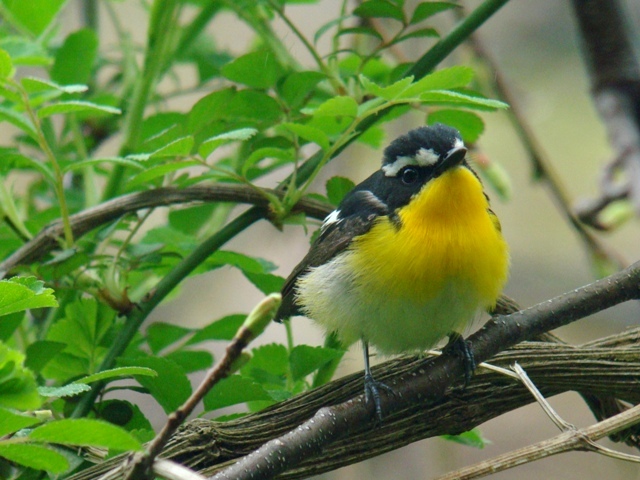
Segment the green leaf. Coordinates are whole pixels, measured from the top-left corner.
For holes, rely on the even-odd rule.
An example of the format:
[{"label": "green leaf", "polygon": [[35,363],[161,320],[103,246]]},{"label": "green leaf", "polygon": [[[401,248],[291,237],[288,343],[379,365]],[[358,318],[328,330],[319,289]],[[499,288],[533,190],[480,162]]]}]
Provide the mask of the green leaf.
[{"label": "green leaf", "polygon": [[350,28],[343,28],[337,32],[337,36],[350,35],[352,34],[365,35],[376,38],[380,41],[384,40],[382,36],[378,31],[373,28],[369,27],[352,27]]},{"label": "green leaf", "polygon": [[27,1],[21,0],[2,0],[4,7],[11,13],[10,18],[29,30],[35,36],[40,36],[53,20],[67,0],[31,0]]},{"label": "green leaf", "polygon": [[247,53],[221,68],[222,75],[228,79],[254,88],[265,89],[274,86],[278,78],[281,74],[282,70],[276,59],[274,54],[268,50]]},{"label": "green leaf", "polygon": [[373,82],[363,75],[360,75],[360,80],[365,92],[391,101],[397,97],[411,85],[414,79],[414,76],[405,77],[386,87],[382,87]]},{"label": "green leaf", "polygon": [[23,321],[25,317],[25,312],[17,312],[15,313],[6,315],[0,318],[0,342],[6,342],[13,334]]},{"label": "green leaf", "polygon": [[477,94],[464,93],[460,92],[444,90],[434,90],[420,95],[420,101],[430,104],[455,105],[459,107],[463,107],[472,109],[489,110],[508,108],[508,104],[497,100],[488,99]]},{"label": "green leaf", "polygon": [[103,157],[99,158],[93,158],[80,161],[66,165],[63,169],[64,173],[77,170],[90,166],[99,165],[105,163],[110,163],[116,165],[120,165],[133,168],[137,170],[144,170],[145,168],[141,163],[132,159],[123,157]]},{"label": "green leaf", "polygon": [[45,397],[53,397],[57,398],[70,397],[76,396],[91,390],[91,387],[85,384],[72,383],[61,387],[52,387],[42,386],[38,388],[39,394]]},{"label": "green leaf", "polygon": [[298,345],[292,349],[289,359],[292,377],[294,381],[302,379],[324,365],[337,358],[341,358],[344,353],[343,351],[322,347],[313,347],[306,345]]},{"label": "green leaf", "polygon": [[203,400],[205,411],[209,411],[218,409],[247,402],[261,400],[271,400],[271,398],[261,385],[249,379],[237,375],[233,375],[217,383],[214,388],[205,396]]},{"label": "green leaf", "polygon": [[314,90],[319,82],[327,78],[324,74],[313,71],[305,71],[301,72],[294,72],[287,76],[279,87],[279,93],[283,100],[292,108],[296,109],[305,103],[308,98],[312,96]]},{"label": "green leaf", "polygon": [[253,128],[243,128],[216,135],[202,142],[199,148],[199,153],[203,158],[207,157],[220,146],[235,141],[246,141],[255,135],[258,131]]},{"label": "green leaf", "polygon": [[44,340],[39,340],[29,345],[26,350],[26,355],[25,366],[38,374],[52,359],[66,348],[66,343]]},{"label": "green leaf", "polygon": [[305,140],[312,142],[320,146],[322,150],[327,151],[330,147],[330,140],[327,134],[321,130],[312,126],[296,123],[283,123],[281,126],[286,129]]},{"label": "green leaf", "polygon": [[181,208],[171,209],[169,213],[169,225],[173,228],[191,235],[196,235],[202,227],[208,224],[217,207],[214,203],[201,204],[203,205],[190,206],[186,208]]},{"label": "green leaf", "polygon": [[12,124],[28,135],[33,139],[37,141],[38,136],[34,127],[30,120],[24,115],[9,108],[0,105],[0,121],[6,121]]},{"label": "green leaf", "polygon": [[261,258],[257,257],[252,257],[241,253],[223,250],[219,250],[212,255],[207,260],[207,264],[210,268],[220,266],[227,265],[235,267],[244,272],[255,273],[268,273],[276,269],[276,265]]},{"label": "green leaf", "polygon": [[198,330],[195,334],[185,345],[192,345],[206,341],[213,340],[231,340],[235,335],[246,319],[246,315],[242,314],[235,314],[226,316]]},{"label": "green leaf", "polygon": [[263,147],[265,148],[260,148],[252,152],[242,166],[242,174],[247,176],[252,167],[263,160],[270,158],[276,160],[270,163],[270,165],[277,165],[283,163],[293,162],[295,158],[293,151],[288,148],[286,149],[274,147]]},{"label": "green leaf", "polygon": [[[20,414],[0,407],[0,438],[8,434],[13,433],[41,422],[39,419],[31,416]],[[1,441],[0,445],[2,445]]]},{"label": "green leaf", "polygon": [[0,49],[0,79],[4,79],[11,78],[14,74],[15,70],[10,56],[8,52],[4,49]]},{"label": "green leaf", "polygon": [[123,400],[106,400],[95,405],[96,410],[101,418],[115,425],[122,427],[131,432],[141,441],[148,441],[148,439],[142,439],[138,431],[147,431],[153,433],[152,425],[142,412],[138,406]]},{"label": "green leaf", "polygon": [[441,90],[457,88],[466,86],[473,78],[474,73],[472,68],[464,66],[456,66],[439,70],[422,78],[414,83],[402,92],[401,98],[415,98],[426,92],[434,90]]},{"label": "green leaf", "polygon": [[468,143],[475,143],[484,130],[484,122],[477,114],[461,110],[439,110],[429,113],[427,120],[429,125],[437,123],[442,123],[453,127],[459,130],[464,141]]},{"label": "green leaf", "polygon": [[428,27],[428,28],[417,29],[410,32],[399,37],[392,42],[390,42],[389,46],[397,44],[409,39],[414,38],[424,38],[429,37],[438,38],[441,36],[436,29]]},{"label": "green leaf", "polygon": [[313,113],[313,117],[328,116],[335,116],[356,117],[358,112],[358,104],[351,96],[338,96],[330,99],[321,104]]},{"label": "green leaf", "polygon": [[268,273],[255,273],[244,271],[243,273],[246,278],[263,293],[267,295],[278,292],[282,289],[286,278],[280,276]]},{"label": "green leaf", "polygon": [[78,113],[93,113],[122,114],[120,109],[105,105],[101,105],[86,101],[73,100],[69,101],[64,101],[56,102],[41,108],[37,111],[38,118],[45,118],[49,116],[57,114]]},{"label": "green leaf", "polygon": [[90,82],[93,67],[95,62],[98,50],[98,39],[96,34],[92,29],[85,28],[72,33],[67,36],[63,44],[56,53],[55,60],[50,72],[52,80],[62,85],[75,84],[86,84]]},{"label": "green leaf", "polygon": [[137,174],[126,184],[129,189],[134,189],[144,185],[148,185],[151,181],[168,174],[194,166],[201,166],[202,164],[198,161],[194,160],[188,161],[180,161],[170,162],[149,168]]},{"label": "green leaf", "polygon": [[93,382],[111,379],[118,379],[136,376],[148,376],[153,377],[157,376],[157,372],[152,369],[144,367],[137,367],[120,367],[101,371],[92,375],[88,375],[75,381],[74,384],[88,384]]},{"label": "green leaf", "polygon": [[33,373],[24,366],[24,355],[19,351],[10,349],[6,344],[0,342],[0,406],[24,410],[31,410],[39,408],[42,402],[37,390],[37,385]]},{"label": "green leaf", "polygon": [[121,428],[100,420],[86,419],[64,419],[45,424],[32,430],[28,438],[33,440],[65,445],[100,447],[121,451],[126,450],[141,450],[142,446],[136,438]]},{"label": "green leaf", "polygon": [[354,14],[361,17],[370,18],[389,18],[404,22],[404,13],[400,7],[386,0],[371,0],[361,3],[353,12]]},{"label": "green leaf", "polygon": [[175,363],[162,357],[150,357],[125,358],[120,361],[121,365],[146,367],[156,371],[159,375],[152,377],[139,375],[135,378],[140,384],[146,388],[156,401],[160,404],[167,414],[172,412],[182,405],[192,393],[191,385],[183,369]]},{"label": "green leaf", "polygon": [[53,290],[48,288],[44,288],[44,282],[38,280],[34,277],[15,277],[15,278],[0,281],[0,315],[4,315],[29,309],[48,307],[56,307],[58,304],[53,294]]},{"label": "green leaf", "polygon": [[151,153],[150,158],[158,158],[169,157],[186,156],[190,155],[192,149],[194,144],[194,137],[189,135],[174,140],[170,143],[162,147]]},{"label": "green leaf", "polygon": [[213,363],[213,356],[210,352],[204,351],[180,350],[168,354],[163,357],[179,365],[187,374],[204,370],[205,370],[211,367]]},{"label": "green leaf", "polygon": [[157,354],[162,350],[172,344],[182,339],[194,330],[177,325],[161,322],[155,322],[148,327],[146,332],[147,342],[153,353]]},{"label": "green leaf", "polygon": [[38,470],[45,470],[52,473],[61,473],[69,468],[69,464],[66,458],[61,454],[47,447],[30,444],[18,444],[0,443],[0,456],[8,460],[23,466]]},{"label": "green leaf", "polygon": [[457,4],[448,2],[423,2],[418,5],[415,9],[409,24],[413,25],[422,21],[440,12],[459,7]]},{"label": "green leaf", "polygon": [[289,371],[289,355],[285,346],[281,344],[272,343],[255,348],[251,352],[252,358],[242,369],[243,375],[248,375],[254,378],[260,378],[260,374],[257,374],[256,371],[266,372],[271,375],[280,379],[284,379]]},{"label": "green leaf", "polygon": [[83,84],[77,84],[61,85],[55,82],[49,80],[32,77],[25,77],[20,80],[27,93],[37,93],[49,91],[56,91],[69,94],[80,93],[86,92],[88,90],[88,86]]},{"label": "green leaf", "polygon": [[327,197],[332,204],[336,206],[341,202],[345,195],[351,191],[355,187],[355,183],[351,180],[345,177],[335,176],[327,181],[325,186],[327,193]]},{"label": "green leaf", "polygon": [[477,428],[471,430],[458,435],[443,435],[442,438],[454,442],[473,447],[480,449],[483,449],[487,444],[491,443],[483,437],[481,430]]}]

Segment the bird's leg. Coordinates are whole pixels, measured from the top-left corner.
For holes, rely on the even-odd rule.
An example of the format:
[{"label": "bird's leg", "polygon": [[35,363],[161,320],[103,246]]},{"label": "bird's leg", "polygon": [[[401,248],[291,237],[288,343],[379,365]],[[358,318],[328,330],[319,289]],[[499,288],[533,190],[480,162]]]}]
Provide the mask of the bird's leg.
[{"label": "bird's leg", "polygon": [[368,342],[364,339],[362,339],[362,343],[364,355],[365,376],[364,379],[365,400],[367,403],[372,399],[374,403],[376,412],[376,416],[379,422],[382,422],[383,417],[380,399],[380,389],[386,390],[389,394],[394,394],[393,390],[387,385],[374,379],[370,369]]},{"label": "bird's leg", "polygon": [[465,386],[469,383],[474,372],[477,367],[474,356],[469,343],[462,335],[456,332],[452,332],[448,335],[449,339],[447,344],[442,351],[450,351],[462,358],[465,375]]}]

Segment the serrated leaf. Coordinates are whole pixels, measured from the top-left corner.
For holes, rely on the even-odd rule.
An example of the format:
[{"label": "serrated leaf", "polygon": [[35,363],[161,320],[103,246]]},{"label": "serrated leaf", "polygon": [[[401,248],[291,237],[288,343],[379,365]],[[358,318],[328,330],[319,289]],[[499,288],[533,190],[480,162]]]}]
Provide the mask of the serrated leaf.
[{"label": "serrated leaf", "polygon": [[209,411],[248,402],[262,400],[271,400],[271,398],[261,385],[249,379],[237,375],[233,375],[217,383],[214,388],[205,396],[203,400],[205,411]]},{"label": "serrated leaf", "polygon": [[455,66],[436,71],[422,78],[414,83],[402,92],[401,98],[415,98],[426,92],[434,90],[441,90],[457,88],[466,86],[473,78],[474,73],[472,68],[464,66]]},{"label": "serrated leaf", "polygon": [[358,110],[358,104],[351,96],[338,96],[330,99],[321,104],[313,113],[313,117],[330,116],[335,116],[356,117]]},{"label": "serrated leaf", "polygon": [[429,126],[439,122],[453,127],[460,131],[463,139],[467,143],[475,143],[484,130],[484,122],[477,114],[461,110],[437,110],[430,113],[427,118]]},{"label": "serrated leaf", "polygon": [[332,204],[336,206],[341,202],[345,195],[351,191],[355,187],[355,183],[351,180],[345,177],[335,176],[326,181],[325,187],[327,192],[327,197]]},{"label": "serrated leaf", "polygon": [[386,87],[381,87],[363,75],[359,76],[362,85],[366,92],[381,98],[388,100],[392,100],[399,96],[403,92],[411,85],[414,79],[414,76],[405,77]]},{"label": "serrated leaf", "polygon": [[127,184],[127,188],[134,189],[143,185],[148,185],[151,181],[168,174],[194,166],[201,166],[201,163],[195,160],[191,160],[189,161],[180,161],[170,162],[154,166],[142,171],[133,177]]},{"label": "serrated leaf", "polygon": [[66,343],[50,341],[48,340],[39,340],[29,345],[26,350],[26,355],[25,366],[38,374],[55,356],[66,348]]},{"label": "serrated leaf", "polygon": [[16,313],[3,316],[0,320],[0,342],[6,342],[13,334],[18,328],[24,320],[25,316],[25,312],[16,312]]},{"label": "serrated leaf", "polygon": [[0,456],[17,464],[37,470],[43,470],[53,473],[61,473],[69,468],[69,464],[66,458],[61,454],[47,447],[31,444],[16,444],[0,443]]},{"label": "serrated leaf", "polygon": [[255,166],[259,162],[265,159],[270,158],[278,160],[282,162],[293,162],[295,158],[293,152],[289,149],[285,149],[273,147],[263,147],[265,148],[260,148],[251,153],[243,164],[242,169],[243,167],[242,173],[246,176],[251,168]]},{"label": "serrated leaf", "polygon": [[45,118],[56,114],[79,113],[94,113],[121,114],[121,110],[117,108],[105,105],[100,105],[92,102],[77,100],[71,100],[69,101],[62,101],[50,104],[40,108],[37,112],[38,118]]},{"label": "serrated leaf", "polygon": [[254,348],[251,352],[252,357],[248,363],[242,369],[243,375],[247,375],[254,376],[253,371],[257,369],[267,372],[274,376],[284,378],[289,370],[289,355],[285,346],[281,344],[273,343]]},{"label": "serrated leaf", "polygon": [[39,408],[42,402],[37,390],[37,386],[34,375],[31,371],[24,367],[24,356],[21,352],[11,349],[6,345],[0,342],[0,406],[25,410],[34,409]]},{"label": "serrated leaf", "polygon": [[287,76],[278,88],[281,96],[291,108],[298,108],[311,96],[318,83],[325,79],[327,76],[319,72],[311,71],[304,71],[300,72],[294,72]]},{"label": "serrated leaf", "polygon": [[253,128],[243,128],[216,135],[202,142],[199,148],[199,154],[204,158],[206,158],[215,150],[222,145],[235,141],[246,141],[255,135],[259,131]]},{"label": "serrated leaf", "polygon": [[370,18],[391,18],[404,23],[404,13],[400,7],[386,0],[370,0],[362,3],[353,11],[354,14],[361,17]]},{"label": "serrated leaf", "polygon": [[263,50],[246,54],[225,65],[221,70],[222,75],[228,79],[254,88],[263,89],[272,87],[281,74],[282,70],[276,59],[274,54],[268,50]]},{"label": "serrated leaf", "polygon": [[153,377],[157,376],[157,372],[150,368],[133,366],[131,367],[120,367],[106,370],[90,375],[88,375],[75,381],[74,384],[88,384],[93,382],[111,379],[117,379],[136,376],[148,376]]},{"label": "serrated leaf", "polygon": [[141,450],[142,446],[138,440],[129,433],[118,427],[103,421],[90,419],[64,419],[51,422],[36,428],[27,437],[32,440],[41,441],[57,444],[66,445],[99,447],[117,450]]},{"label": "serrated leaf", "polygon": [[445,90],[434,90],[420,95],[420,101],[432,104],[450,104],[462,107],[474,109],[489,110],[508,108],[508,104],[497,100],[489,99],[480,96]]},{"label": "serrated leaf", "polygon": [[102,157],[100,158],[93,158],[80,161],[67,165],[63,168],[63,172],[68,172],[82,169],[88,166],[98,165],[106,163],[110,163],[116,165],[120,165],[133,168],[137,170],[144,170],[145,168],[141,163],[131,158],[123,157]]},{"label": "serrated leaf", "polygon": [[88,89],[88,85],[79,84],[61,85],[53,81],[34,77],[25,77],[20,80],[27,93],[37,93],[45,91],[58,91],[62,93],[67,93],[69,94],[86,92]]},{"label": "serrated leaf", "polygon": [[302,379],[316,370],[334,359],[343,357],[343,352],[338,350],[322,347],[313,347],[306,345],[298,345],[292,349],[289,359],[292,377],[294,381]]},{"label": "serrated leaf", "polygon": [[85,384],[72,383],[61,387],[52,387],[42,386],[38,388],[38,393],[45,397],[54,397],[58,398],[69,397],[75,396],[91,390],[91,387]]},{"label": "serrated leaf", "polygon": [[409,39],[414,38],[422,38],[429,37],[438,38],[441,36],[436,29],[428,27],[428,28],[417,29],[410,32],[399,37],[392,42],[390,42],[389,46],[397,44]]},{"label": "serrated leaf", "polygon": [[246,315],[242,314],[235,314],[226,316],[198,330],[195,334],[185,345],[192,345],[206,341],[213,340],[231,340],[235,335],[246,319]]},{"label": "serrated leaf", "polygon": [[20,414],[0,407],[0,438],[8,434],[13,433],[41,422],[39,419],[31,416]]},{"label": "serrated leaf", "polygon": [[190,135],[184,136],[174,140],[168,144],[163,146],[150,154],[150,158],[158,158],[169,157],[186,156],[190,155],[192,149],[194,144],[194,140],[193,136]]},{"label": "serrated leaf", "polygon": [[312,126],[296,123],[283,123],[281,126],[286,129],[304,139],[305,140],[312,142],[318,145],[324,152],[330,148],[330,140],[327,134],[321,130]]},{"label": "serrated leaf", "polygon": [[[35,279],[35,277],[27,277],[20,281],[20,276],[12,279],[0,281],[0,316],[29,309],[48,307],[56,307],[58,304],[53,294],[53,290],[48,288],[43,288],[44,283]],[[33,280],[29,283],[22,280]]]},{"label": "serrated leaf", "polygon": [[412,25],[420,22],[440,12],[459,7],[460,6],[454,3],[444,2],[423,2],[418,5],[413,12],[412,17],[409,23]]},{"label": "serrated leaf", "polygon": [[121,365],[146,367],[155,371],[159,374],[155,377],[141,376],[136,376],[136,380],[143,386],[148,389],[153,398],[160,404],[167,414],[172,412],[185,402],[192,392],[191,385],[183,369],[173,362],[161,357],[152,357],[148,357],[126,358],[121,360]]}]

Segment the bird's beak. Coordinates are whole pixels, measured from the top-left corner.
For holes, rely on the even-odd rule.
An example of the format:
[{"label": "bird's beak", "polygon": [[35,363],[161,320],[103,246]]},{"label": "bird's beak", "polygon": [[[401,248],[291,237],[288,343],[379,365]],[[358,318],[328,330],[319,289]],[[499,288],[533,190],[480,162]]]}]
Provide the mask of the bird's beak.
[{"label": "bird's beak", "polygon": [[463,161],[468,150],[463,146],[459,146],[451,150],[444,159],[437,167],[436,176],[440,175],[449,170],[461,164]]}]

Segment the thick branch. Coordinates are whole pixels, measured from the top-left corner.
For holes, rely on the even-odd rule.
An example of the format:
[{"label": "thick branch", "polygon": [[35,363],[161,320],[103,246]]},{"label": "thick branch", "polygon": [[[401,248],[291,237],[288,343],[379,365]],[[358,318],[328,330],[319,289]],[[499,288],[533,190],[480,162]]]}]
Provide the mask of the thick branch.
[{"label": "thick branch", "polygon": [[[297,478],[319,473],[361,460],[430,436],[463,432],[487,420],[532,401],[532,397],[519,383],[490,372],[480,372],[466,389],[451,388],[451,383],[463,377],[463,368],[458,357],[444,355],[434,360],[424,360],[406,357],[388,362],[375,369],[375,376],[395,389],[396,395],[381,398],[386,421],[378,428],[374,428],[374,413],[359,395],[362,391],[362,374],[349,376],[245,418],[222,424],[200,420],[188,423],[169,445],[163,456],[185,464],[205,474],[214,472],[264,444],[259,450],[239,461],[228,474],[229,478],[244,478],[249,471],[257,478],[267,478],[279,474],[284,478]],[[624,347],[599,349],[593,344],[583,349],[552,344],[527,344],[524,352],[521,348],[497,356],[494,362],[509,365],[515,361],[521,364],[547,397],[570,389],[597,396],[615,396],[631,403],[640,401],[637,385],[639,361],[637,348]],[[507,316],[498,316],[470,339],[477,361],[484,361],[499,351],[527,338],[640,295],[640,263],[622,272],[526,310]],[[267,455],[276,445],[278,449],[276,461]],[[76,478],[94,478],[96,471],[89,471]],[[636,342],[640,336],[636,330],[631,338]]]},{"label": "thick branch", "polygon": [[[122,196],[70,216],[70,222],[74,238],[78,238],[92,230],[138,210],[184,203],[215,202],[223,202],[246,203],[261,207],[268,207],[268,200],[259,191],[246,185],[239,185],[218,183],[210,186],[195,186],[183,189],[168,187],[155,189]],[[46,227],[35,237],[20,248],[0,264],[0,274],[4,274],[19,265],[35,262],[60,246],[58,240],[63,236],[63,224],[59,221],[54,221]],[[315,200],[303,198],[296,206],[295,210],[304,212],[310,217],[322,219],[330,212],[331,206]],[[264,191],[282,198],[283,192],[276,190],[264,189]]]}]

